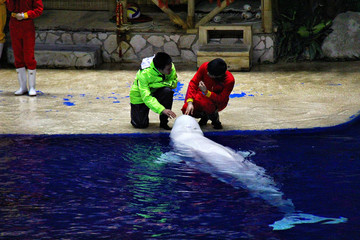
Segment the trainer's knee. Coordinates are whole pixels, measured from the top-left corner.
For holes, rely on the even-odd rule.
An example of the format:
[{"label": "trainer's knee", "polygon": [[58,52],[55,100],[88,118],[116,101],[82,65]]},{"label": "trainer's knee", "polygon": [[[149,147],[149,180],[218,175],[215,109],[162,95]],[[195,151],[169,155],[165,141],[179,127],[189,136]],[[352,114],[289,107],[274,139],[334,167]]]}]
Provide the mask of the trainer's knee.
[{"label": "trainer's knee", "polygon": [[149,126],[149,122],[141,122],[143,123],[136,122],[132,120],[131,123],[134,128],[136,128],[143,129],[148,127]]},{"label": "trainer's knee", "polygon": [[174,93],[172,89],[168,87],[164,87],[162,88],[161,89],[161,93],[164,95],[169,96],[173,96]]}]

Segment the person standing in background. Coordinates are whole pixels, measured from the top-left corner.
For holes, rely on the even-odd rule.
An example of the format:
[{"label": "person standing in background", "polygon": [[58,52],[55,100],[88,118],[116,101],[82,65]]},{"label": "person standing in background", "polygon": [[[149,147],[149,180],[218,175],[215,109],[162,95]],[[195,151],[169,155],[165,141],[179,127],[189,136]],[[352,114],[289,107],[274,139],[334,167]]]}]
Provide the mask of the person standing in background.
[{"label": "person standing in background", "polygon": [[[35,28],[33,19],[39,17],[43,11],[43,5],[42,0],[6,0],[8,12],[11,12],[11,16],[9,24],[11,41],[14,54],[16,70],[20,87],[15,93],[15,95],[22,95],[27,93],[31,96],[36,96],[35,84],[36,84],[36,62],[34,54],[35,42]],[[29,91],[28,92],[27,84],[26,67],[28,71]]]},{"label": "person standing in background", "polygon": [[0,0],[0,60],[1,60],[3,49],[5,41],[5,35],[4,30],[6,22],[6,6],[5,4],[6,0]]}]

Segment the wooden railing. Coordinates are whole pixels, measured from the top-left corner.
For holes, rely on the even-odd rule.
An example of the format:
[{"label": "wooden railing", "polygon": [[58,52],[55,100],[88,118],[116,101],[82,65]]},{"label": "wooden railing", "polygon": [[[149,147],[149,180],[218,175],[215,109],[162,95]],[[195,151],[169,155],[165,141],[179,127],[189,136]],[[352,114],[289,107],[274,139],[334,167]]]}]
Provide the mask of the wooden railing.
[{"label": "wooden railing", "polygon": [[[211,12],[206,15],[196,23],[194,22],[195,14],[195,0],[187,0],[188,9],[186,22],[177,14],[169,8],[168,4],[162,0],[151,0],[155,5],[159,7],[162,11],[168,15],[170,20],[175,24],[186,30],[193,29],[197,29],[210,21],[219,13],[236,0],[225,0],[215,7]],[[264,32],[268,33],[272,33],[272,7],[271,0],[261,0],[262,18],[262,25]],[[118,22],[119,26],[127,23],[126,12],[127,0],[117,0],[117,11],[120,16],[118,16]]]}]

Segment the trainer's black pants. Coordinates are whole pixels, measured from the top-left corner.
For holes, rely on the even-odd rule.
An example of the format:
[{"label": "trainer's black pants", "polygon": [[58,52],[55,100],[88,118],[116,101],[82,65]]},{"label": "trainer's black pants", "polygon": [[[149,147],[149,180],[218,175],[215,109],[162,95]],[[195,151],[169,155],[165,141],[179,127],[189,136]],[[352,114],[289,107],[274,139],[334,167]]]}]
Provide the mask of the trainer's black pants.
[{"label": "trainer's black pants", "polygon": [[219,114],[217,110],[214,113],[210,114],[204,113],[206,112],[200,112],[202,113],[192,116],[195,118],[199,118],[208,120],[209,119],[214,123],[220,122],[219,121]]},{"label": "trainer's black pants", "polygon": [[[149,125],[149,108],[144,104],[130,104],[131,106],[131,124],[136,128],[147,128]],[[170,109],[172,108],[173,100],[173,95],[174,93],[172,89],[167,87],[164,87],[157,90],[152,94],[159,102],[159,103],[165,107],[165,109]],[[160,114],[159,118],[160,120],[160,124],[167,124],[168,122],[168,116],[164,115],[165,114]]]}]

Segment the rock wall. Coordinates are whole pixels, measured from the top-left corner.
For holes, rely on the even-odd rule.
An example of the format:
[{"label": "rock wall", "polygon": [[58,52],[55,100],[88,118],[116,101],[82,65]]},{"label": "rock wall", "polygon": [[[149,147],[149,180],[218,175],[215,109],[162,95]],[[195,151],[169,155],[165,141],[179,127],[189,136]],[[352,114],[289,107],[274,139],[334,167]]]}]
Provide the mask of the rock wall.
[{"label": "rock wall", "polygon": [[[101,48],[102,62],[138,62],[145,57],[151,56],[160,51],[165,51],[173,58],[174,62],[196,62],[197,54],[199,47],[198,38],[197,34],[169,34],[139,33],[129,33],[125,35],[118,42],[117,35],[113,32],[75,32],[50,30],[46,31],[36,31],[36,44],[59,45],[59,52],[62,45],[77,46],[80,48],[86,46],[97,46]],[[271,34],[257,34],[253,36],[253,63],[275,62],[276,58],[274,48],[275,35]],[[219,39],[219,43],[228,43],[229,39]]]},{"label": "rock wall", "polygon": [[120,46],[121,46],[122,58],[123,61],[138,61],[145,57],[151,56],[160,51],[163,51],[169,54],[173,58],[174,62],[196,62],[196,54],[198,50],[198,46],[197,35],[191,35],[169,34],[170,35],[164,34],[159,35],[149,34],[129,34],[129,41],[121,41]]},{"label": "rock wall", "polygon": [[254,64],[259,63],[273,63],[276,61],[276,57],[274,45],[275,39],[275,34],[259,34],[253,36],[253,56],[252,60]]},{"label": "rock wall", "polygon": [[59,51],[61,51],[61,46],[64,45],[73,46],[77,46],[81,48],[85,46],[99,46],[101,50],[101,54],[104,62],[120,62],[119,53],[119,47],[117,43],[117,37],[115,33],[111,32],[77,32],[61,31],[50,30],[46,31],[36,31],[36,44],[59,45]]}]

